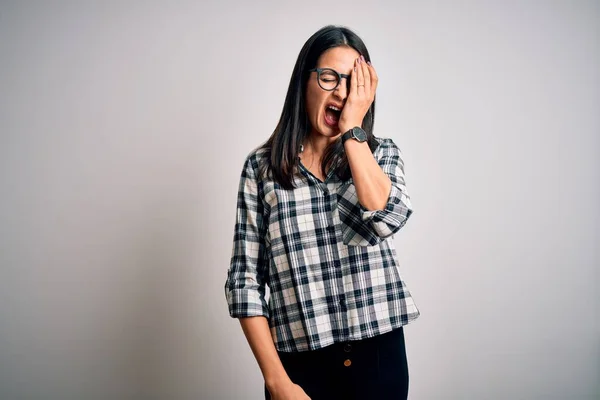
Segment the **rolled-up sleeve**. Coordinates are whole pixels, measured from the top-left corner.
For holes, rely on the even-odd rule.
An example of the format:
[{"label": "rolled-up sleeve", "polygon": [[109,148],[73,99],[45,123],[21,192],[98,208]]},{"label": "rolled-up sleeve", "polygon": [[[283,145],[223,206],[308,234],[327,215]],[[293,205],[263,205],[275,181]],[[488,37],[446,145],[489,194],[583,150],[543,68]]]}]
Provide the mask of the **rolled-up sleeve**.
[{"label": "rolled-up sleeve", "polygon": [[368,210],[360,206],[361,217],[364,222],[369,224],[376,235],[382,239],[384,239],[396,233],[400,228],[404,226],[413,211],[409,196],[406,190],[404,170],[404,164],[401,151],[391,139],[386,139],[381,146],[381,156],[377,162],[390,179],[392,184],[386,205],[383,210]]},{"label": "rolled-up sleeve", "polygon": [[230,317],[235,318],[257,316],[264,316],[269,318],[269,310],[265,297],[265,286],[267,279],[268,269],[266,253],[265,236],[267,224],[264,219],[264,208],[260,195],[255,172],[257,168],[255,159],[249,156],[246,160],[240,178],[237,200],[236,218],[230,264],[225,285],[225,291]]},{"label": "rolled-up sleeve", "polygon": [[380,210],[368,210],[359,202],[354,183],[344,184],[338,194],[338,207],[340,220],[342,227],[343,244],[354,246],[372,246],[378,244],[398,231],[406,222],[412,213],[412,207],[406,188],[404,174],[404,165],[400,150],[391,139],[385,138],[380,144],[373,154],[383,172],[391,179],[391,187],[385,207]]}]

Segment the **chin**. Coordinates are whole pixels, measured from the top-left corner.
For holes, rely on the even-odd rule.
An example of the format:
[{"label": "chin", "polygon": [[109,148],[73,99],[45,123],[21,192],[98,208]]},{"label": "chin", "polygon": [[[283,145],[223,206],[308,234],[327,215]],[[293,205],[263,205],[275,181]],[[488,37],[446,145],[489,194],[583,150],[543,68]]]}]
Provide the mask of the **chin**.
[{"label": "chin", "polygon": [[325,135],[329,137],[335,136],[340,133],[339,132],[337,128],[334,128],[327,126],[325,132],[326,132]]},{"label": "chin", "polygon": [[319,133],[323,135],[331,138],[336,136],[340,134],[339,127],[333,127],[326,124],[322,124],[319,128]]}]

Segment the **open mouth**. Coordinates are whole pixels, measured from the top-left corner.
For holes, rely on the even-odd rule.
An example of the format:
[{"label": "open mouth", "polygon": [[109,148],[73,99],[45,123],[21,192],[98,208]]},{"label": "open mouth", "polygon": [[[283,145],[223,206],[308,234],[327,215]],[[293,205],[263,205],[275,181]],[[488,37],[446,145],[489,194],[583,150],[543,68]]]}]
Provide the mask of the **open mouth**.
[{"label": "open mouth", "polygon": [[325,121],[327,125],[332,126],[332,127],[337,125],[342,111],[341,108],[331,104],[326,107],[325,114]]}]

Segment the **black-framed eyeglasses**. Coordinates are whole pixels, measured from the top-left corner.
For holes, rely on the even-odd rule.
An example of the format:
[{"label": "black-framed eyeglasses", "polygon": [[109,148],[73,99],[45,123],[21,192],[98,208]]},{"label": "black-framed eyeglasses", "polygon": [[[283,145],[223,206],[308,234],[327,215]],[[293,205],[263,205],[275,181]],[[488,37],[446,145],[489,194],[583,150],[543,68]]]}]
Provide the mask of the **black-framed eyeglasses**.
[{"label": "black-framed eyeglasses", "polygon": [[319,85],[323,90],[330,91],[334,90],[338,87],[340,83],[342,78],[346,78],[347,91],[350,87],[350,75],[342,74],[338,72],[331,68],[314,68],[309,70],[309,72],[317,72],[317,81]]}]

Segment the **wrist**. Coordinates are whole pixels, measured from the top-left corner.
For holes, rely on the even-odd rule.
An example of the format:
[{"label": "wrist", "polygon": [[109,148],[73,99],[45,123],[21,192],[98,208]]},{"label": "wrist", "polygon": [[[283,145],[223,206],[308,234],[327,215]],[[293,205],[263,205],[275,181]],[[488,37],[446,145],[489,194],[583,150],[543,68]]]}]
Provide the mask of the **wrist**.
[{"label": "wrist", "polygon": [[287,374],[286,375],[265,379],[265,384],[268,390],[271,391],[275,391],[280,388],[293,383],[292,381]]},{"label": "wrist", "polygon": [[347,131],[341,135],[341,141],[344,146],[348,142],[353,142],[362,143],[367,141],[368,137],[367,133],[359,126],[354,126]]},{"label": "wrist", "polygon": [[351,129],[355,127],[362,127],[362,123],[360,122],[356,123],[343,123],[338,125],[340,132],[342,135]]}]

